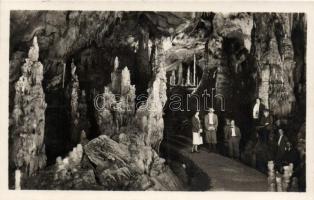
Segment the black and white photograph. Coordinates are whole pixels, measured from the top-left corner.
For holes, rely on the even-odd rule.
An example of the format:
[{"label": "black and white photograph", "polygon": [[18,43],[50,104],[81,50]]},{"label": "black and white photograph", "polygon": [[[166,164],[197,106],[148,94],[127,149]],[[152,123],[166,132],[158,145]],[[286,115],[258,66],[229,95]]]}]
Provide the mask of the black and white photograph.
[{"label": "black and white photograph", "polygon": [[308,15],[304,12],[215,12],[206,7],[205,11],[118,10],[36,9],[9,9],[8,66],[1,66],[8,69],[8,95],[1,98],[8,98],[7,140],[2,142],[7,143],[7,189],[13,192],[17,190],[110,191],[171,191],[184,192],[188,191],[263,192],[289,192],[306,193],[308,180],[312,172],[307,171],[307,119],[307,57]]}]

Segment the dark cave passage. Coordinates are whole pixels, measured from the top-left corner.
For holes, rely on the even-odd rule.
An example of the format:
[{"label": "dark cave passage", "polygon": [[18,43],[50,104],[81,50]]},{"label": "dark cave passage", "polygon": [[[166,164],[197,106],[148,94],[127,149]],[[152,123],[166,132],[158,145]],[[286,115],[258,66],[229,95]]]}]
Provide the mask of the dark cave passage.
[{"label": "dark cave passage", "polygon": [[70,137],[69,111],[68,102],[64,95],[64,92],[61,90],[57,91],[46,93],[47,105],[45,116],[46,122],[45,129],[46,131],[44,143],[46,148],[47,162],[48,165],[53,164],[58,156],[64,156],[68,153],[71,148]]}]

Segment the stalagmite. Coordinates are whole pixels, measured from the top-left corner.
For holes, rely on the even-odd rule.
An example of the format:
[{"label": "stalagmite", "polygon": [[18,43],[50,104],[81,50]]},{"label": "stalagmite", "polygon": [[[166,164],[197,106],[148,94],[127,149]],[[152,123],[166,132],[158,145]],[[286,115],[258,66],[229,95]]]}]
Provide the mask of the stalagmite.
[{"label": "stalagmite", "polygon": [[186,84],[184,85],[189,86],[191,85],[190,78],[190,67],[188,67],[187,72]]},{"label": "stalagmite", "polygon": [[119,65],[119,60],[117,56],[116,55],[114,62],[114,71],[116,71],[118,69]]},{"label": "stalagmite", "polygon": [[21,188],[21,177],[22,175],[20,170],[15,170],[15,190],[20,190]]},{"label": "stalagmite", "polygon": [[176,79],[175,72],[173,69],[170,79],[170,84],[171,86],[175,86],[176,84]]},{"label": "stalagmite", "polygon": [[177,85],[182,85],[184,81],[183,80],[183,70],[182,63],[180,63],[178,69],[178,80]]},{"label": "stalagmite", "polygon": [[16,82],[15,86],[16,88],[14,112],[12,113],[13,127],[12,134],[9,136],[13,143],[10,147],[10,156],[14,162],[14,166],[9,166],[14,169],[19,168],[25,177],[35,174],[40,169],[46,165],[45,147],[43,143],[44,138],[45,118],[45,108],[46,110],[45,95],[41,83],[43,76],[43,65],[38,61],[39,55],[39,50],[37,42],[37,37],[35,36],[33,40],[33,45],[30,49],[28,54],[29,58],[26,58],[24,65],[22,67],[23,71],[29,73],[23,73],[20,79]]},{"label": "stalagmite", "polygon": [[131,83],[130,77],[130,73],[127,67],[126,67],[122,70],[121,77],[121,94],[123,95],[127,93],[129,91]]},{"label": "stalagmite", "polygon": [[118,71],[119,65],[119,61],[118,57],[115,57],[114,66],[113,70],[111,74],[111,89],[114,94],[120,94],[121,90],[121,78],[119,70]]}]

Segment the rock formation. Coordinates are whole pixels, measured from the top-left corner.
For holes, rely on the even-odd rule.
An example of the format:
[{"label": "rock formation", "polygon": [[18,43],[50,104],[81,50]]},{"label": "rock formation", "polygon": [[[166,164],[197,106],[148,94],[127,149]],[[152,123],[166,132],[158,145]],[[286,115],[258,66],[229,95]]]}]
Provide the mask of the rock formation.
[{"label": "rock formation", "polygon": [[[148,91],[149,95],[146,102],[141,105],[135,113],[135,87],[130,84],[130,77],[128,69],[125,67],[121,72],[115,71],[112,74],[113,77],[111,87],[106,87],[102,99],[102,105],[97,113],[97,121],[102,135],[91,141],[84,147],[86,154],[89,159],[96,167],[96,172],[102,185],[107,188],[116,189],[149,190],[176,190],[181,189],[177,179],[171,171],[165,164],[165,160],[158,156],[159,146],[163,136],[163,130],[164,126],[162,117],[163,111],[163,107],[166,101],[166,80],[165,73],[162,66],[157,66],[155,78],[151,87]],[[112,90],[121,92],[118,94],[113,94]],[[115,70],[117,69],[115,61]]]},{"label": "rock formation", "polygon": [[72,190],[100,190],[104,188],[97,184],[93,170],[89,164],[89,163],[84,160],[83,148],[81,144],[78,144],[73,150],[69,152],[67,156],[62,159],[61,157],[57,157],[55,164],[46,168],[38,173],[35,177],[31,177],[24,181],[22,185],[22,189],[49,189]]},{"label": "rock formation", "polygon": [[[158,155],[159,145],[163,136],[163,125],[162,110],[166,100],[165,72],[161,66],[158,66],[152,86],[148,91],[149,95],[146,102],[135,112],[135,90],[134,86],[130,85],[130,76],[127,68],[125,68],[118,74],[120,82],[115,84],[120,86],[121,90],[121,94],[113,94],[110,87],[106,87],[102,96],[102,103],[96,113],[101,133],[100,136],[86,143],[83,148],[80,143],[64,158],[58,157],[55,165],[43,171],[37,176],[30,179],[24,184],[24,188],[36,188],[89,189],[126,190],[181,190],[182,186],[179,180],[165,163],[165,160]],[[83,132],[80,140],[83,143],[85,137]],[[99,183],[95,181],[97,179]]]},{"label": "rock formation", "polygon": [[70,97],[71,117],[71,141],[73,144],[77,144],[79,142],[80,134],[80,127],[79,127],[81,122],[80,118],[80,114],[78,109],[79,103],[78,104],[79,98],[79,82],[78,77],[76,73],[76,67],[72,59],[71,68],[71,74]]},{"label": "rock formation", "polygon": [[28,58],[25,59],[25,63],[21,67],[22,75],[16,83],[15,88],[14,109],[11,115],[10,122],[10,129],[12,130],[10,136],[10,167],[14,169],[20,169],[23,177],[34,175],[40,169],[46,165],[46,160],[44,140],[45,116],[46,103],[45,102],[45,95],[42,87],[43,73],[43,65],[38,61],[39,55],[39,49],[36,35],[33,40],[33,44],[28,53]]},{"label": "rock formation", "polygon": [[263,31],[263,34],[255,34],[254,42],[255,52],[254,56],[255,56],[257,64],[258,76],[260,80],[258,87],[258,96],[262,98],[263,103],[273,111],[273,114],[279,117],[285,117],[290,114],[295,101],[294,89],[293,72],[295,68],[294,55],[291,37],[291,28],[292,24],[289,23],[289,14],[275,14],[271,15],[262,13],[260,17],[255,17],[255,30]]}]

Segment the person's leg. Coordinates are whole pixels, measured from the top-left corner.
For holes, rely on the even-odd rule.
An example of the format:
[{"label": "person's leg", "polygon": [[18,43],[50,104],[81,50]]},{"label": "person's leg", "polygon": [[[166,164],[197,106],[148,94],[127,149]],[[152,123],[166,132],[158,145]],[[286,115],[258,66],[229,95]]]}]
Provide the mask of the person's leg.
[{"label": "person's leg", "polygon": [[210,133],[211,132],[207,131],[205,133],[205,138],[207,145],[206,143],[207,147],[208,152],[210,152]]},{"label": "person's leg", "polygon": [[198,149],[198,145],[195,145],[195,151],[198,152],[199,152]]},{"label": "person's leg", "polygon": [[209,139],[208,148],[209,152],[212,152],[213,148],[212,149],[213,136],[212,138],[213,133],[212,135],[212,130],[210,130],[209,133]]},{"label": "person's leg", "polygon": [[213,145],[212,149],[213,147],[213,152],[217,152],[217,147],[216,149],[217,143],[217,137],[216,132],[214,129],[212,132],[212,147]]},{"label": "person's leg", "polygon": [[233,157],[233,152],[232,139],[229,139],[228,143],[229,157],[233,158],[231,157]]},{"label": "person's leg", "polygon": [[234,155],[236,159],[239,159],[239,140],[235,138],[234,141],[233,145],[234,151]]}]

